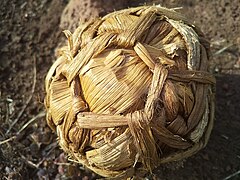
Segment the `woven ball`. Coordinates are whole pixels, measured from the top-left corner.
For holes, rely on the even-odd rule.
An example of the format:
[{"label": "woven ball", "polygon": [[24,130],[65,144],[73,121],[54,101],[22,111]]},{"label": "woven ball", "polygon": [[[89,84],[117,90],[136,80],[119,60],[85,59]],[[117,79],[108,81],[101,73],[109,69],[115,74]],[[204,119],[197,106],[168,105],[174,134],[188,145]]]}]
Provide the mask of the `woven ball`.
[{"label": "woven ball", "polygon": [[67,45],[59,50],[60,54],[48,72],[45,83],[46,91],[45,105],[47,112],[47,121],[50,127],[57,132],[59,145],[73,160],[78,162],[104,177],[121,178],[144,175],[163,163],[179,160],[193,155],[206,145],[213,125],[214,107],[214,91],[215,78],[208,72],[209,60],[209,45],[202,33],[183,16],[171,9],[155,6],[143,6],[114,12],[109,14],[102,18],[92,20],[79,26],[73,34],[69,31],[64,31],[68,41]]}]

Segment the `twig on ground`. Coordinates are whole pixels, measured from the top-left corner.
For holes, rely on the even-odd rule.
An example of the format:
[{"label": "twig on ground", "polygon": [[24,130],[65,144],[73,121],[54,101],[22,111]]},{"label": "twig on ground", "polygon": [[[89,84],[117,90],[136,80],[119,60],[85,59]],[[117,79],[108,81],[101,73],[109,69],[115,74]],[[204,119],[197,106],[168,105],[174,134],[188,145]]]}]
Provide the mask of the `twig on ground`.
[{"label": "twig on ground", "polygon": [[39,162],[36,164],[26,158],[25,156],[21,155],[21,157],[28,165],[37,169],[38,169],[41,164],[42,164],[45,159],[44,157],[40,162]]},{"label": "twig on ground", "polygon": [[37,115],[33,117],[33,118],[28,121],[27,120],[27,124],[26,122],[22,127],[17,133],[18,134],[19,134],[33,122],[37,119],[40,118],[44,117],[45,116],[45,112],[43,111],[42,111]]},{"label": "twig on ground", "polygon": [[[24,156],[21,154],[21,158],[30,166],[35,168],[38,169],[42,163],[46,160],[49,155],[57,146],[57,142],[55,142],[49,145],[51,148],[48,152],[42,159],[43,160],[41,160],[36,164],[29,160]],[[64,165],[68,165],[68,163],[63,164],[65,163],[61,164]],[[69,164],[70,166],[70,163]]]},{"label": "twig on ground", "polygon": [[24,130],[33,122],[36,120],[45,116],[45,112],[43,111],[41,112],[37,115],[35,116],[22,126],[22,128],[16,133],[17,134],[13,136],[5,140],[1,141],[0,140],[0,145],[1,145],[10,141],[15,140],[13,139],[17,138],[17,135],[18,135]]},{"label": "twig on ground", "polygon": [[45,157],[49,156],[52,151],[57,147],[57,142],[54,142],[50,144],[46,147],[45,147],[43,151],[47,152],[45,155]]},{"label": "twig on ground", "polygon": [[6,104],[6,118],[5,122],[8,122],[10,118],[8,117],[10,117],[9,113],[10,114],[9,108],[9,104]]},{"label": "twig on ground", "polygon": [[33,60],[34,60],[33,75],[34,75],[33,78],[33,83],[31,93],[25,104],[19,113],[16,119],[12,123],[6,133],[7,135],[13,127],[18,121],[20,119],[24,112],[31,100],[33,96],[35,90],[36,82],[36,57],[34,57]]},{"label": "twig on ground", "polygon": [[0,140],[0,145],[4,144],[15,139],[16,137],[17,136],[13,136],[5,140],[1,141]]},{"label": "twig on ground", "polygon": [[69,163],[62,163],[54,162],[54,164],[58,165],[71,166],[73,164]]},{"label": "twig on ground", "polygon": [[235,176],[239,175],[240,174],[240,170],[238,170],[238,171],[230,175],[223,179],[223,180],[227,180],[233,178]]},{"label": "twig on ground", "polygon": [[232,44],[230,44],[222,48],[216,52],[215,51],[214,55],[218,55],[225,51],[232,46],[234,45]]}]

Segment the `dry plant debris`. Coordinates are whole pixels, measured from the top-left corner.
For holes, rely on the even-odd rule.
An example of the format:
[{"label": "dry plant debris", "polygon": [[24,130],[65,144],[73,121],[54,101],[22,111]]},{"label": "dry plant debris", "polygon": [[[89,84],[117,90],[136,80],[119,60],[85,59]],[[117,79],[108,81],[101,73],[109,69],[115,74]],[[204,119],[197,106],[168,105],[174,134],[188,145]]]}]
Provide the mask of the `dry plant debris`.
[{"label": "dry plant debris", "polygon": [[104,177],[117,178],[125,178],[135,176],[141,176],[163,163],[179,160],[193,155],[206,145],[213,125],[214,107],[214,94],[215,78],[208,72],[209,60],[209,45],[200,30],[188,21],[185,17],[173,10],[157,6],[143,6],[114,12],[109,14],[102,18],[92,20],[79,26],[73,34],[68,30],[64,31],[68,39],[68,45],[59,50],[59,57],[49,70],[45,82],[46,94],[45,103],[47,111],[47,121],[50,127],[58,134],[60,147],[69,154],[70,158],[84,165]]}]

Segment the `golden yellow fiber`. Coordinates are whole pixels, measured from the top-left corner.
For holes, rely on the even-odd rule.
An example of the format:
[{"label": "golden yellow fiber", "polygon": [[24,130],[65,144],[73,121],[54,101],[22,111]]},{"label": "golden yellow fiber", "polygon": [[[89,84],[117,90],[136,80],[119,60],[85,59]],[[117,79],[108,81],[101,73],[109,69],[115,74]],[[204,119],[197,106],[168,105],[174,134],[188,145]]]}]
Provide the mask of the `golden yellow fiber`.
[{"label": "golden yellow fiber", "polygon": [[62,48],[60,56],[49,70],[45,84],[47,94],[45,101],[47,112],[47,121],[50,127],[57,132],[60,146],[74,159],[102,176],[121,179],[134,176],[141,176],[163,163],[182,159],[194,154],[206,145],[213,125],[214,107],[214,92],[215,78],[208,72],[209,54],[209,45],[200,31],[185,18],[173,10],[155,6],[141,6],[143,7],[132,8],[111,13],[104,17],[86,23],[78,27],[73,34],[69,31],[63,31],[68,39],[68,46]]}]

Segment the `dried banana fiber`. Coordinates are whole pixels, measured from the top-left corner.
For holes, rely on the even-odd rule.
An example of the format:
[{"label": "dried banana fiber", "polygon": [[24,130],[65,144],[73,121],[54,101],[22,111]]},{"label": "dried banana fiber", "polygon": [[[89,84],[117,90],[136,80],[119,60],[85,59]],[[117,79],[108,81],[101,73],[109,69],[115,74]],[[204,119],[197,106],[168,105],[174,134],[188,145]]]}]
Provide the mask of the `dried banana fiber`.
[{"label": "dried banana fiber", "polygon": [[47,110],[47,121],[50,127],[57,133],[60,147],[72,158],[100,175],[105,177],[122,179],[135,176],[142,176],[163,163],[179,160],[193,155],[206,145],[213,125],[214,107],[214,98],[215,78],[208,72],[209,56],[209,45],[202,33],[183,16],[174,10],[156,6],[144,6],[135,8],[131,8],[111,13],[102,18],[92,20],[79,26],[73,34],[68,30],[64,31],[69,43],[58,51],[61,53],[48,72],[45,83],[46,91],[45,105]]}]

